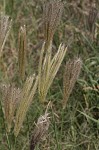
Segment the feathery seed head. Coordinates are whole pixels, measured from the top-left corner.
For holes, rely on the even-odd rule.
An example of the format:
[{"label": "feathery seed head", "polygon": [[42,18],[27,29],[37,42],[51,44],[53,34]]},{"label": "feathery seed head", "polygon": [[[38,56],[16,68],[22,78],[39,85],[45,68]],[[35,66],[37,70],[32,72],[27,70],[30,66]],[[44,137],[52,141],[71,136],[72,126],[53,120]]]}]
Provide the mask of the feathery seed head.
[{"label": "feathery seed head", "polygon": [[34,75],[33,77],[27,78],[26,82],[25,83],[23,88],[21,97],[21,101],[17,110],[15,120],[14,135],[17,137],[21,128],[25,117],[29,107],[31,104],[35,93],[37,88],[38,79],[37,76],[35,80],[35,78]]},{"label": "feathery seed head", "polygon": [[0,58],[2,56],[2,52],[7,38],[11,27],[12,21],[13,20],[10,20],[8,16],[3,14],[4,13],[0,13]]},{"label": "feathery seed head", "polygon": [[50,118],[48,113],[43,114],[45,115],[39,117],[35,128],[30,142],[30,150],[34,150],[36,145],[37,145],[38,141],[39,143],[43,137],[47,135],[46,134],[48,130],[50,122],[49,119]]},{"label": "feathery seed head", "polygon": [[94,35],[95,31],[95,24],[98,17],[98,9],[97,11],[96,7],[91,7],[89,11],[89,13],[87,19],[87,24],[89,32],[93,35]]},{"label": "feathery seed head", "polygon": [[60,44],[60,45],[57,52],[56,53],[52,59],[51,56],[51,52],[50,54],[51,48],[51,44],[50,46],[46,52],[46,54],[43,62],[44,49],[45,51],[44,46],[44,44],[41,51],[39,66],[38,75],[38,87],[39,97],[41,101],[41,102],[45,102],[48,91],[56,75],[63,60],[66,53],[67,49],[64,45]]},{"label": "feathery seed head", "polygon": [[66,64],[64,75],[63,80],[63,108],[65,108],[70,95],[73,89],[75,83],[79,76],[81,70],[82,62],[80,58],[76,58],[78,59],[69,60]]},{"label": "feathery seed head", "polygon": [[3,100],[2,102],[4,115],[7,126],[7,130],[9,133],[12,126],[12,124],[14,117],[15,111],[20,100],[21,96],[21,91],[20,89],[15,87],[16,86],[10,85],[1,85],[1,88]]},{"label": "feathery seed head", "polygon": [[62,2],[58,0],[59,1],[54,0],[49,2],[44,6],[43,11],[43,15],[44,29],[45,40],[47,43],[47,47],[50,43],[51,41],[52,43],[53,37],[53,36],[58,25],[60,21],[62,13],[63,8],[63,4]]}]

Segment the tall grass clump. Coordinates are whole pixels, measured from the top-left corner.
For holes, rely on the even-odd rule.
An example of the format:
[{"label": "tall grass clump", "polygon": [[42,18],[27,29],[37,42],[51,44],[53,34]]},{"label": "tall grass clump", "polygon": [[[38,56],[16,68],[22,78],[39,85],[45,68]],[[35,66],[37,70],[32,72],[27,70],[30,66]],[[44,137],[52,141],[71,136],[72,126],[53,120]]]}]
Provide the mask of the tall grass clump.
[{"label": "tall grass clump", "polygon": [[[62,44],[60,44],[60,45],[57,52],[56,53],[52,59],[52,47],[53,37],[55,33],[55,31],[60,21],[63,9],[63,3],[60,1],[51,1],[47,3],[46,3],[43,8],[43,19],[44,33],[44,37],[45,43],[42,48],[40,57],[38,73],[39,78],[38,85],[38,89],[39,97],[42,103],[46,101],[46,97],[49,89],[57,73],[62,62],[64,57],[67,50],[67,48]],[[45,56],[44,58],[44,54],[45,52]]]},{"label": "tall grass clump", "polygon": [[[95,143],[99,137],[98,134],[98,119],[93,119],[98,113],[94,114],[94,103],[98,98],[97,94],[99,90],[98,85],[98,75],[94,73],[94,71],[98,72],[97,66],[98,56],[91,55],[92,51],[90,50],[95,50],[99,48],[95,42],[91,43],[96,35],[96,21],[98,17],[98,10],[94,7],[89,7],[87,14],[82,9],[83,0],[81,3],[67,0],[63,2],[59,0],[48,1],[42,8],[38,6],[40,2],[35,0],[33,1],[20,1],[21,4],[18,10],[17,14],[12,15],[17,3],[13,3],[11,12],[8,12],[17,20],[12,20],[5,14],[1,13],[0,20],[0,58],[2,57],[4,61],[7,61],[8,65],[14,60],[15,66],[16,67],[11,70],[15,76],[12,78],[8,77],[4,83],[0,83],[0,114],[1,112],[0,120],[2,120],[2,128],[0,127],[0,141],[2,141],[4,148],[10,150],[22,149],[23,150],[27,149],[34,150],[38,149],[67,150],[82,150],[86,149],[91,150],[95,149],[98,150],[98,144]],[[68,34],[70,30],[74,39],[72,44],[68,46],[61,42],[58,46],[54,43],[58,41],[54,37],[54,35],[59,38],[59,42],[66,40],[66,35],[68,38],[70,34],[65,35],[65,29]],[[74,52],[82,54],[83,50],[87,57],[86,64],[82,63],[82,59],[79,57],[74,57]],[[17,28],[15,35],[19,35],[14,37],[14,34],[8,37],[12,27],[13,29],[12,23],[13,21],[20,31],[17,34]],[[36,49],[39,44],[37,39],[38,38],[43,35],[43,42],[41,50]],[[64,19],[61,25],[62,30],[57,30],[58,26],[60,23],[64,7],[66,7],[64,11]],[[36,25],[35,30],[30,28],[31,20],[32,18]],[[38,56],[35,62],[37,68],[33,68],[33,60],[29,59],[33,57]],[[82,67],[83,69],[82,75],[84,75],[83,79],[78,80]],[[12,48],[16,55],[16,60],[9,57],[12,56]],[[49,99],[50,99],[51,105],[49,111],[46,107]],[[39,15],[38,10],[41,9],[43,18],[39,19]],[[40,30],[43,24],[43,33],[39,36],[39,28]],[[17,41],[14,50],[13,46],[12,41]],[[97,137],[91,147],[92,138],[96,138]],[[3,76],[0,69],[0,82]],[[23,17],[28,15],[32,16],[25,19]],[[38,37],[31,36],[35,32]],[[98,107],[95,106],[96,110],[98,112]],[[78,18],[81,19],[78,24]],[[78,81],[76,87],[75,85],[76,81]],[[91,40],[88,38],[90,34]],[[68,103],[70,97],[71,102]],[[73,59],[69,59],[68,57],[72,58],[73,55]],[[93,70],[91,73],[91,66]],[[90,45],[89,49],[86,48]],[[94,133],[91,129],[95,130]],[[83,17],[86,20],[82,20]],[[99,34],[97,29],[97,35]],[[30,52],[32,48],[33,52]],[[72,48],[75,51],[71,51]],[[29,73],[33,71],[33,74]],[[54,78],[57,76],[58,74],[58,78]],[[35,16],[38,20],[36,21]],[[37,6],[35,9],[34,6]],[[60,70],[61,65],[62,69]]]},{"label": "tall grass clump", "polygon": [[[2,101],[1,103],[2,109],[4,116],[5,128],[5,132],[9,135],[13,133],[14,133],[15,139],[19,134],[21,128],[24,120],[26,116],[27,110],[28,112],[29,107],[31,104],[35,93],[37,88],[38,79],[33,76],[26,79],[25,84],[24,84],[22,89],[17,88],[12,85],[6,85],[6,84],[1,86],[2,96]],[[13,147],[12,142],[10,141],[8,137],[7,136],[7,140],[9,140],[8,148]]]}]

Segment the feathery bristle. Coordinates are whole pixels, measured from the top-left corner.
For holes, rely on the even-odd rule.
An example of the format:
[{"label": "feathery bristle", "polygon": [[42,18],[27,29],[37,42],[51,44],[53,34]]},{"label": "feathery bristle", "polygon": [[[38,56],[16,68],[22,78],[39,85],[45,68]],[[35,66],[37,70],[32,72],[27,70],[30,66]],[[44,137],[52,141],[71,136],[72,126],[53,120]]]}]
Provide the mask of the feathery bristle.
[{"label": "feathery bristle", "polygon": [[80,58],[72,60],[69,60],[66,64],[63,80],[63,108],[65,108],[70,95],[73,89],[75,83],[78,78],[79,74],[80,74],[82,62]]},{"label": "feathery bristle", "polygon": [[21,128],[25,117],[29,107],[31,104],[35,93],[37,88],[38,79],[37,77],[35,81],[35,77],[30,77],[29,79],[28,77],[25,83],[23,88],[21,97],[21,101],[18,108],[16,113],[15,122],[14,133],[16,137],[17,137]]},{"label": "feathery bristle", "polygon": [[2,12],[0,15],[0,58],[2,56],[2,52],[7,38],[11,27],[12,21],[13,20],[10,20],[8,16],[3,14]]},{"label": "feathery bristle", "polygon": [[88,28],[91,33],[93,33],[95,28],[95,23],[98,16],[98,10],[96,8],[92,7],[92,9],[91,7],[88,15],[87,24],[88,22]]},{"label": "feathery bristle", "polygon": [[62,13],[63,7],[63,3],[60,1],[59,1],[53,0],[55,1],[51,1],[47,3],[44,7],[43,18],[44,26],[44,30],[45,40],[48,46],[50,43],[51,41],[52,43],[53,37],[53,36],[58,25],[60,21]]},{"label": "feathery bristle", "polygon": [[55,77],[55,76],[57,73],[61,64],[66,53],[67,49],[65,46],[60,44],[60,45],[57,52],[56,53],[52,59],[50,54],[49,56],[49,54],[51,49],[51,44],[50,47],[49,46],[48,51],[46,51],[46,54],[44,60],[43,62],[44,49],[45,51],[44,46],[44,44],[41,51],[39,66],[38,75],[38,81],[39,79],[38,86],[39,97],[41,101],[41,102],[45,102],[48,91]]},{"label": "feathery bristle", "polygon": [[2,103],[3,105],[3,110],[5,119],[7,126],[7,130],[9,133],[12,126],[12,122],[14,118],[14,114],[16,109],[21,97],[21,91],[20,89],[15,87],[16,86],[10,85],[2,85],[1,87],[3,99]]},{"label": "feathery bristle", "polygon": [[30,150],[34,150],[36,145],[37,145],[37,143],[41,141],[42,138],[43,140],[44,135],[45,137],[48,130],[50,121],[49,123],[49,116],[48,115],[50,114],[46,113],[45,114],[45,115],[39,117],[35,128],[30,142]]}]

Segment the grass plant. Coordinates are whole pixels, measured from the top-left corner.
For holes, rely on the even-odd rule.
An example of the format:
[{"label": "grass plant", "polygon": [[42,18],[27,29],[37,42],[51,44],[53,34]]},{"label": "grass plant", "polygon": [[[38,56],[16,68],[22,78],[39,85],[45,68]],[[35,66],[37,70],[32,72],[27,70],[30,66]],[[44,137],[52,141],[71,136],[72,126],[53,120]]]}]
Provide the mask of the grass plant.
[{"label": "grass plant", "polygon": [[79,0],[61,0],[48,1],[44,0],[40,1],[34,0],[1,0],[0,3],[0,150],[17,150],[15,149],[24,150],[95,150],[99,150],[99,51],[98,53],[99,47],[99,4],[98,0],[94,1],[88,0],[79,1]]}]

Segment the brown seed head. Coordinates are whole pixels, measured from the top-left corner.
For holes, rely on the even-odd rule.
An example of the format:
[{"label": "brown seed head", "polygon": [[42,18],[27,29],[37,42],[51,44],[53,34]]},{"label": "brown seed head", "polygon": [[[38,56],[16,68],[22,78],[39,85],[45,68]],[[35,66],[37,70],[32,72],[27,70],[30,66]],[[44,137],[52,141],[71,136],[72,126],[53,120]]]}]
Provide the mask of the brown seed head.
[{"label": "brown seed head", "polygon": [[62,13],[63,8],[63,4],[62,2],[58,0],[59,1],[54,0],[49,2],[44,6],[43,15],[44,29],[45,40],[49,45],[50,41],[51,43],[53,39],[53,36],[58,25],[60,21]]},{"label": "brown seed head", "polygon": [[70,95],[72,91],[76,81],[78,79],[80,72],[82,63],[80,58],[76,58],[78,59],[70,60],[68,61],[66,65],[63,79],[63,108],[65,108]]},{"label": "brown seed head", "polygon": [[45,136],[47,132],[49,127],[49,122],[50,124],[49,120],[49,116],[48,115],[50,114],[46,113],[45,114],[45,115],[39,117],[35,128],[30,142],[30,150],[34,150],[37,143],[41,141],[41,139]]},{"label": "brown seed head", "polygon": [[4,114],[5,120],[7,124],[7,130],[9,133],[12,125],[12,122],[14,118],[14,114],[18,104],[20,100],[21,94],[21,90],[20,89],[15,87],[16,86],[10,85],[3,85],[1,86],[3,101],[2,102]]}]

